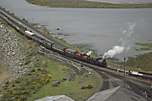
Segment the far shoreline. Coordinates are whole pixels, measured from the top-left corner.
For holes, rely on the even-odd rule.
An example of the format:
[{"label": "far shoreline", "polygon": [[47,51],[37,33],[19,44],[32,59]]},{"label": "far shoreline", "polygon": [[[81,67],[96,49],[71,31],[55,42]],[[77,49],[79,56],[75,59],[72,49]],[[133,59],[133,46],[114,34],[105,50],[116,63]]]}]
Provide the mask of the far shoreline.
[{"label": "far shoreline", "polygon": [[49,0],[51,1],[45,0],[44,1],[38,0],[24,0],[31,4],[42,6],[44,6],[52,8],[95,8],[102,9],[100,8],[105,9],[103,8],[110,9],[127,9],[142,8],[152,8],[152,3],[116,3],[102,2],[86,1],[80,1],[74,0],[71,2],[67,2],[63,0],[64,1],[60,0],[62,1],[59,0],[58,2],[54,1]]}]

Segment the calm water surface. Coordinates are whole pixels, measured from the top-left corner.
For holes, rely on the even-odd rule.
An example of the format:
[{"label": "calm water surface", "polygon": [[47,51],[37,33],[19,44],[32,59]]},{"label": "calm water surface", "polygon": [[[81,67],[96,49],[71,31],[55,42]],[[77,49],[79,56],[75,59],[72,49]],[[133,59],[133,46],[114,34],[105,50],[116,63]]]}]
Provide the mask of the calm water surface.
[{"label": "calm water surface", "polygon": [[[136,53],[133,47],[133,43],[138,42],[145,42],[152,41],[152,9],[87,9],[77,8],[79,9],[69,8],[53,8],[43,7],[37,6],[30,4],[23,0],[0,0],[0,5],[8,9],[12,12],[13,12],[18,16],[22,18],[26,18],[29,22],[39,23],[43,25],[47,25],[47,28],[52,32],[57,32],[55,28],[59,27],[63,29],[59,32],[62,33],[66,33],[66,35],[60,35],[60,37],[62,37],[69,42],[75,44],[88,44],[98,51],[99,53],[103,53],[110,48],[115,45],[121,45],[123,40],[125,41],[126,46],[132,46],[131,50],[128,51],[127,55],[131,55]],[[130,33],[129,28],[132,24],[136,26],[134,27],[131,35],[127,33]],[[126,33],[122,33],[126,31],[124,30],[128,31]]]}]

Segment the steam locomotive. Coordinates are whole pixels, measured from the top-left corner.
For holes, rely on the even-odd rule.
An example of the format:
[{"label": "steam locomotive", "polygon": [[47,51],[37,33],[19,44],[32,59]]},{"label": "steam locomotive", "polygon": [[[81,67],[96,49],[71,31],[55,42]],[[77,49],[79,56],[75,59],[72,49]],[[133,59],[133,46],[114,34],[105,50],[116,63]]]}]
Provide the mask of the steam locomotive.
[{"label": "steam locomotive", "polygon": [[102,67],[107,67],[107,64],[105,59],[99,58],[92,58],[91,55],[92,51],[90,51],[86,53],[79,52],[81,51],[79,49],[75,49],[77,50],[75,51],[71,49],[65,48],[63,50],[65,56],[71,57],[78,60],[88,63]]}]

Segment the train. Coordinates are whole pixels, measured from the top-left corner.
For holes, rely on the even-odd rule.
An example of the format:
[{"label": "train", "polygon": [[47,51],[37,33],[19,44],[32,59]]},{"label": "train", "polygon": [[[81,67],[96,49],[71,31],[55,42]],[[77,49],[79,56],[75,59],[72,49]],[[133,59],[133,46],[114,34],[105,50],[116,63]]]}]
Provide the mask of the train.
[{"label": "train", "polygon": [[46,40],[45,40],[40,37],[39,37],[34,33],[28,30],[25,30],[25,34],[28,36],[29,36],[33,37],[31,38],[38,41],[42,44],[45,44],[46,47],[54,51],[55,52],[59,53],[67,57],[76,59],[77,60],[78,60],[89,63],[95,65],[102,67],[107,67],[106,59],[98,58],[93,58],[90,56],[92,52],[93,51],[90,51],[86,53],[79,52],[81,51],[78,49],[75,50],[69,49],[65,47],[62,49],[57,48],[55,47],[55,43],[53,42],[46,42]]},{"label": "train", "polygon": [[54,42],[50,41],[48,41],[42,38],[38,35],[32,32],[33,31],[25,30],[26,37],[27,36],[31,38],[36,41],[37,41],[41,44],[45,45],[45,47],[55,52],[60,54],[65,57],[68,57],[69,58],[78,60],[84,62],[94,65],[104,68],[105,68],[118,72],[122,73],[126,72],[126,75],[128,75],[136,77],[145,79],[150,80],[152,80],[152,74],[142,73],[144,72],[128,71],[126,70],[125,72],[124,69],[115,69],[107,66],[107,64],[106,59],[101,58],[103,57],[94,58],[90,56],[92,52],[90,51],[86,53],[80,52],[80,50],[79,49],[73,50],[65,47],[62,49],[56,47]]}]

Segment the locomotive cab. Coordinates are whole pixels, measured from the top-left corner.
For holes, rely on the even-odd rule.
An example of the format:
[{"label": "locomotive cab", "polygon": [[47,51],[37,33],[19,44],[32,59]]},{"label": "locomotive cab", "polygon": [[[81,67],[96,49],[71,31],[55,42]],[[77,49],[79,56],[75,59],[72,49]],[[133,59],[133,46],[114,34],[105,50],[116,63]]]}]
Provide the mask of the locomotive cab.
[{"label": "locomotive cab", "polygon": [[107,64],[106,59],[103,59],[102,63],[103,67],[107,67]]},{"label": "locomotive cab", "polygon": [[107,67],[107,64],[106,59],[104,59],[100,57],[101,58],[97,58],[96,60],[96,64],[103,67]]}]

